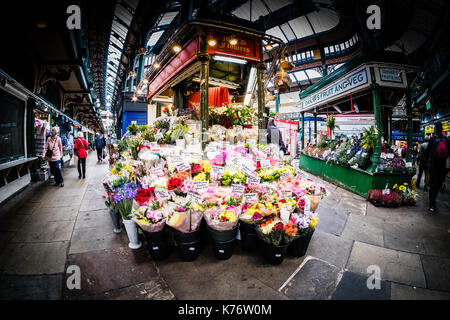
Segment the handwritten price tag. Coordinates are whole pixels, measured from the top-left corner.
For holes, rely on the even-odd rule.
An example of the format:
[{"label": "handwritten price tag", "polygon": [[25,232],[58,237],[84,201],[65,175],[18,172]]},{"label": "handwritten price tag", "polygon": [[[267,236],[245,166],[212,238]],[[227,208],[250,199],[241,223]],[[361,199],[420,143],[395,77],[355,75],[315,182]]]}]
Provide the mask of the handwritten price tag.
[{"label": "handwritten price tag", "polygon": [[292,162],[292,167],[296,169],[297,168],[299,168],[299,161],[298,159],[294,159]]},{"label": "handwritten price tag", "polygon": [[251,175],[247,175],[247,183],[251,183],[260,184],[261,180],[261,178]]},{"label": "handwritten price tag", "polygon": [[211,172],[210,175],[212,180],[218,180],[223,176],[224,172],[224,168],[220,166],[213,165],[211,168]]},{"label": "handwritten price tag", "polygon": [[280,177],[283,178],[287,178],[291,177],[291,175],[290,171],[285,171],[281,173]]},{"label": "handwritten price tag", "polygon": [[245,189],[246,188],[242,185],[233,184],[232,187],[232,192],[237,194],[242,195],[244,193]]},{"label": "handwritten price tag", "polygon": [[250,193],[248,194],[244,194],[243,199],[244,203],[250,203],[252,204],[258,202],[258,194],[254,193]]},{"label": "handwritten price tag", "polygon": [[406,162],[406,168],[411,168],[412,166],[412,162]]},{"label": "handwritten price tag", "polygon": [[270,160],[260,160],[261,167],[262,169],[271,168],[271,165]]},{"label": "handwritten price tag", "polygon": [[283,198],[292,198],[292,191],[282,191],[281,194]]},{"label": "handwritten price tag", "polygon": [[159,188],[156,188],[155,191],[155,195],[158,200],[164,201],[169,199],[170,197],[169,192],[167,190]]},{"label": "handwritten price tag", "polygon": [[385,189],[383,190],[382,191],[382,195],[390,195],[390,189]]},{"label": "handwritten price tag", "polygon": [[178,172],[184,172],[190,170],[190,166],[187,164],[183,162],[179,163],[178,163],[176,167]]},{"label": "handwritten price tag", "polygon": [[290,216],[289,212],[286,208],[282,208],[280,211],[280,215],[281,219],[285,222],[289,222]]},{"label": "handwritten price tag", "polygon": [[164,170],[161,168],[153,168],[155,169],[151,169],[150,173],[155,176],[160,177],[160,178],[165,176]]},{"label": "handwritten price tag", "polygon": [[207,181],[201,181],[199,182],[194,182],[194,191],[197,193],[202,193],[208,190],[209,186],[209,182]]},{"label": "handwritten price tag", "polygon": [[203,200],[202,197],[199,196],[193,193],[189,192],[186,198],[187,199],[186,203],[190,201],[196,202],[198,204],[202,204]]}]

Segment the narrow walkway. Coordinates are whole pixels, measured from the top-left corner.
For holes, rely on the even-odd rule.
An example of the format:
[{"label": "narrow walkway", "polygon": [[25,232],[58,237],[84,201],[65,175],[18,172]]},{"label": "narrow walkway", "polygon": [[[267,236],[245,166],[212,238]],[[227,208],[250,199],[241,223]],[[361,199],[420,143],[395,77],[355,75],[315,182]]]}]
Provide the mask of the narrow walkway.
[{"label": "narrow walkway", "polygon": [[[261,251],[246,253],[237,245],[232,258],[224,262],[214,259],[210,246],[206,246],[197,260],[191,263],[181,262],[175,252],[164,262],[152,262],[145,248],[129,250],[126,233],[114,234],[112,223],[101,197],[103,192],[101,181],[107,170],[107,164],[97,165],[95,153],[90,153],[88,160],[87,180],[79,180],[76,167],[64,169],[65,188],[57,188],[48,183],[38,187],[30,187],[0,209],[0,299],[263,299],[450,299],[450,215],[449,192],[439,195],[437,215],[429,215],[426,209],[428,195],[419,190],[418,206],[394,209],[376,208],[362,198],[313,176],[332,193],[319,206],[319,224],[312,240],[306,257],[298,259],[287,257],[281,266],[267,266]],[[67,266],[78,265],[81,271],[81,290],[67,290]],[[367,290],[368,266],[378,266],[382,280],[380,290]]]}]

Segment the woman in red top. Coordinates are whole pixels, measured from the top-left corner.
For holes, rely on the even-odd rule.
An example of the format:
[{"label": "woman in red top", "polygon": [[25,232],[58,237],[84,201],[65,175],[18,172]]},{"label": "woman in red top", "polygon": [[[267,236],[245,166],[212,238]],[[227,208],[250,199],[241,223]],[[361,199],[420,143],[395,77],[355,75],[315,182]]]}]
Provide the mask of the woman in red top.
[{"label": "woman in red top", "polygon": [[78,167],[79,177],[77,178],[81,179],[82,174],[81,173],[81,165],[82,167],[83,179],[85,179],[86,167],[86,162],[87,154],[86,150],[90,149],[89,148],[87,141],[83,138],[83,134],[82,132],[78,132],[78,137],[75,141],[74,146],[74,151],[78,158]]}]

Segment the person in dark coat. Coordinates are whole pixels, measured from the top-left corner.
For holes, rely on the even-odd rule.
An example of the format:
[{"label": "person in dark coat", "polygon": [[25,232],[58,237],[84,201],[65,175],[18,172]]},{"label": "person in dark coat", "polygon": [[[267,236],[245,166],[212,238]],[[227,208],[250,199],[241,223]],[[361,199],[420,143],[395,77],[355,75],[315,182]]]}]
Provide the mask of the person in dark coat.
[{"label": "person in dark coat", "polygon": [[443,130],[442,123],[438,122],[435,126],[435,130],[436,134],[430,141],[425,151],[425,157],[431,159],[430,178],[429,201],[429,212],[435,212],[436,208],[436,199],[440,189],[445,180],[447,173],[446,167],[448,158],[450,154],[450,140],[446,138],[443,134]]},{"label": "person in dark coat", "polygon": [[97,133],[94,141],[94,145],[97,151],[98,163],[102,163],[103,159],[103,150],[105,146],[104,143],[103,136],[99,133]]},{"label": "person in dark coat", "polygon": [[[267,132],[267,143],[270,144],[277,144],[277,139],[281,151],[283,151],[285,155],[288,153],[287,149],[283,141],[283,139],[280,131],[275,125],[274,119],[270,118],[268,121]],[[273,139],[274,141],[271,140]]]}]

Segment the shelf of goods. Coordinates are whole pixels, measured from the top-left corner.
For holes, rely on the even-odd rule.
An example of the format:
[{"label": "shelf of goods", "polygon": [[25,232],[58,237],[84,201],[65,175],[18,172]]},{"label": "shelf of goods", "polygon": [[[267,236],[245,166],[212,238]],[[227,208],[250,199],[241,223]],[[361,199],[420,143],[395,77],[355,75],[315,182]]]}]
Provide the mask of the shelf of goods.
[{"label": "shelf of goods", "polygon": [[[231,257],[236,237],[240,239],[243,250],[252,251],[264,244],[266,259],[273,264],[281,263],[285,254],[303,256],[318,222],[317,209],[321,199],[327,196],[327,191],[298,169],[298,161],[290,157],[281,156],[277,146],[262,146],[257,144],[257,129],[235,126],[227,129],[218,125],[210,128],[211,141],[203,151],[200,142],[200,127],[195,121],[164,117],[155,122],[154,126],[130,127],[133,134],[118,142],[115,160],[103,182],[106,193],[104,199],[111,212],[116,232],[121,232],[120,220],[124,222],[131,248],[139,248],[143,239],[153,260],[164,260],[169,254],[168,243],[176,243],[182,260],[191,261],[197,257],[203,244],[209,242],[217,259],[225,260]],[[139,238],[138,231],[144,236]]]}]

